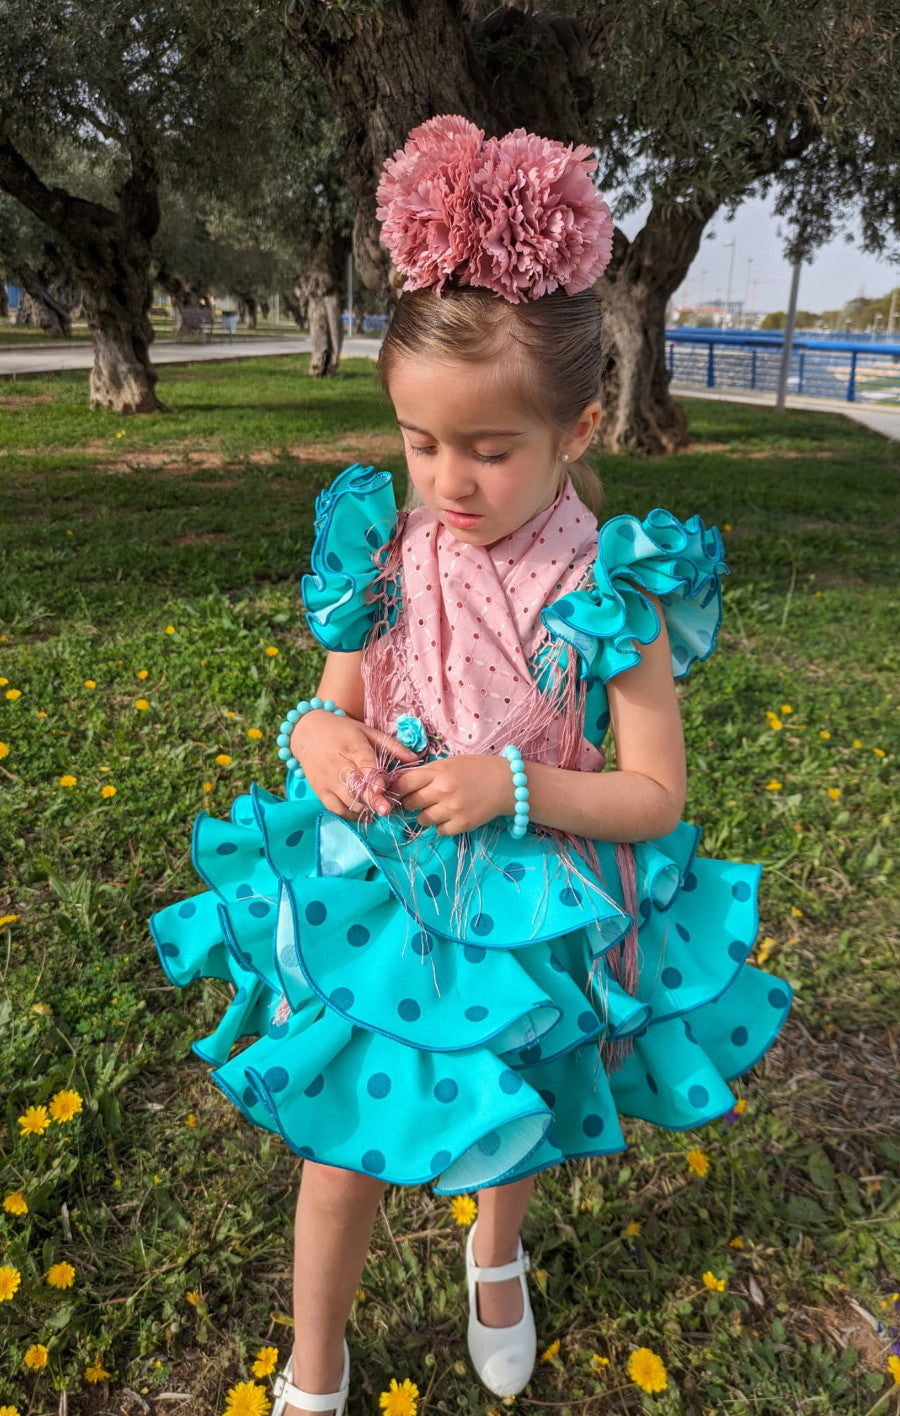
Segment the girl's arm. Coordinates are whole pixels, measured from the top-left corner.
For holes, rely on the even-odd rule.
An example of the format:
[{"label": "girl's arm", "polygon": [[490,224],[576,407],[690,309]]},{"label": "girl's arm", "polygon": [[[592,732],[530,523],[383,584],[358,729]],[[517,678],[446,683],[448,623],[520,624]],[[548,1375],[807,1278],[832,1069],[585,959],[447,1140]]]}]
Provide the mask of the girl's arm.
[{"label": "girl's arm", "polygon": [[[686,778],[682,729],[672,672],[668,637],[660,607],[655,600],[661,631],[652,645],[640,646],[641,663],[609,681],[608,696],[616,748],[617,769],[598,772],[569,771],[526,761],[531,821],[595,839],[614,841],[639,841],[665,835],[679,823],[685,798]],[[422,825],[435,825],[442,835],[471,829],[498,815],[513,815],[512,777],[506,759],[485,755],[447,759],[403,772],[396,788],[408,809],[419,810]]]}]

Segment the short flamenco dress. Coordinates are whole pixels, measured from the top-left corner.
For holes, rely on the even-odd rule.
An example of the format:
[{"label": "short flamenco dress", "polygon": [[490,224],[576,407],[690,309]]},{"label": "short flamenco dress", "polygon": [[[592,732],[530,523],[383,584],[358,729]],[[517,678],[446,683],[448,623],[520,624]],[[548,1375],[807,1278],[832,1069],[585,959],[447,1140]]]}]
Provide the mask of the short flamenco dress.
[{"label": "short flamenco dress", "polygon": [[[193,863],[207,890],[157,912],[149,921],[165,971],[179,988],[205,976],[226,981],[235,992],[214,1033],[192,1045],[220,1088],[252,1123],[277,1134],[300,1156],[406,1185],[430,1183],[438,1195],[474,1191],[570,1161],[624,1150],[620,1116],[640,1118],[669,1130],[693,1130],[729,1111],[736,1100],[727,1083],[749,1070],[771,1046],[791,1007],[789,985],[746,964],[757,931],[759,866],[698,857],[699,829],[683,823],[667,837],[634,845],[630,885],[620,878],[621,849],[597,840],[591,865],[562,838],[531,829],[518,840],[498,821],[460,837],[442,837],[401,810],[362,825],[326,811],[303,779],[288,773],[283,796],[255,786],[234,801],[229,821],[199,814],[193,832]],[[599,745],[609,725],[606,684],[633,665],[660,628],[648,591],[663,605],[676,679],[713,651],[721,616],[722,545],[717,531],[657,509],[643,521],[620,515],[593,532],[594,566],[576,589],[542,606],[543,645],[577,657],[584,735]],[[385,573],[386,548],[400,540],[390,475],[354,465],[318,498],[312,572],[303,582],[309,626],[328,649],[356,651],[403,615],[402,570]],[[622,962],[626,938],[637,941],[637,977],[628,981]],[[530,664],[540,687],[540,662]]]}]

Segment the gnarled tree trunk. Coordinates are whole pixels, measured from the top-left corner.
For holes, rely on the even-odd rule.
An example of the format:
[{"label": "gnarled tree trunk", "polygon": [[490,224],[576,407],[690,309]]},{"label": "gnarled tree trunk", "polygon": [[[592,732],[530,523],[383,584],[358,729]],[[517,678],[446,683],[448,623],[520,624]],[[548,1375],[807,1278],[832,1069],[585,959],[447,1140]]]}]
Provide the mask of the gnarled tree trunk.
[{"label": "gnarled tree trunk", "polygon": [[255,329],[257,325],[257,300],[252,294],[237,294],[237,306],[239,323],[250,329]]},{"label": "gnarled tree trunk", "polygon": [[67,339],[71,337],[71,304],[66,301],[64,293],[57,293],[51,287],[52,279],[46,267],[22,266],[18,267],[17,274],[22,291],[15,323],[21,326],[36,326],[53,339]]}]

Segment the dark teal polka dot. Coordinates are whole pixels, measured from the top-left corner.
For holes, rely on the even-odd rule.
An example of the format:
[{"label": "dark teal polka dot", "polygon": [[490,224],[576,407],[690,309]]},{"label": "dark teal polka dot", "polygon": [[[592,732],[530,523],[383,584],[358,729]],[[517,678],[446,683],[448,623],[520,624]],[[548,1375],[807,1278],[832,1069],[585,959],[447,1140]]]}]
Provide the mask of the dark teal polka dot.
[{"label": "dark teal polka dot", "polygon": [[365,539],[367,544],[374,550],[380,550],[383,543],[383,539],[377,526],[370,526],[365,533]]},{"label": "dark teal polka dot", "polygon": [[464,956],[467,961],[474,963],[480,963],[485,959],[487,951],[483,946],[468,944],[464,945]]},{"label": "dark teal polka dot", "polygon": [[689,1088],[688,1097],[689,1103],[696,1108],[703,1108],[709,1103],[709,1094],[707,1089],[701,1085],[695,1085]]},{"label": "dark teal polka dot", "polygon": [[554,613],[560,618],[567,622],[574,615],[574,606],[568,599],[563,598],[553,604],[552,608]]},{"label": "dark teal polka dot", "polygon": [[773,1008],[780,1009],[786,1007],[789,1001],[789,996],[784,990],[777,988],[769,989],[768,998],[768,1002]]},{"label": "dark teal polka dot", "polygon": [[604,1128],[604,1121],[603,1117],[597,1114],[589,1114],[584,1119],[582,1123],[582,1128],[585,1134],[590,1138],[594,1138],[600,1135]]},{"label": "dark teal polka dot", "polygon": [[578,1017],[577,1022],[579,1029],[583,1032],[590,1032],[595,1030],[598,1026],[598,1020],[595,1014],[589,1010],[584,1010]]},{"label": "dark teal polka dot", "polygon": [[196,912],[196,905],[191,902],[185,902],[179,907],[178,912],[179,916],[186,919],[192,917]]},{"label": "dark teal polka dot", "polygon": [[268,1069],[265,1073],[263,1079],[268,1090],[272,1092],[278,1092],[283,1090],[287,1087],[289,1080],[288,1072],[282,1067],[277,1066]]},{"label": "dark teal polka dot", "polygon": [[627,541],[634,541],[635,529],[631,522],[623,521],[616,526],[616,535],[620,538]]},{"label": "dark teal polka dot", "polygon": [[681,939],[686,942],[691,938],[689,930],[683,925],[679,923],[676,923],[676,931]]},{"label": "dark teal polka dot", "polygon": [[582,897],[578,891],[570,887],[566,887],[560,892],[559,899],[561,904],[568,907],[577,907],[581,905],[582,901]]},{"label": "dark teal polka dot", "polygon": [[431,953],[434,947],[434,941],[427,932],[421,931],[415,934],[411,942],[413,951],[421,957],[426,956]]},{"label": "dark teal polka dot", "polygon": [[479,1022],[484,1020],[488,1015],[488,1010],[485,1006],[479,1005],[473,1005],[465,1010],[465,1017],[472,1022]]},{"label": "dark teal polka dot", "polygon": [[739,1026],[732,1031],[731,1036],[731,1041],[734,1046],[743,1047],[747,1043],[749,1035],[747,1028],[743,1026]]},{"label": "dark teal polka dot", "polygon": [[689,651],[683,644],[673,644],[672,649],[672,658],[680,665],[684,665],[687,661],[689,657]]},{"label": "dark teal polka dot", "polygon": [[337,572],[341,571],[343,567],[342,562],[338,555],[333,552],[329,552],[325,557],[328,568]]},{"label": "dark teal polka dot", "polygon": [[446,1150],[440,1150],[435,1153],[431,1159],[430,1168],[435,1174],[445,1169],[450,1163],[452,1159],[452,1153]]},{"label": "dark teal polka dot", "polygon": [[443,886],[442,878],[436,874],[430,874],[425,879],[423,883],[425,892],[433,899],[437,898],[441,894]]},{"label": "dark teal polka dot", "polygon": [[352,1008],[355,1002],[355,997],[353,993],[349,988],[343,987],[337,987],[331,994],[329,1000],[334,1007],[339,1010],[345,1012]]},{"label": "dark teal polka dot", "polygon": [[367,1087],[369,1095],[376,1099],[381,1099],[387,1096],[391,1089],[391,1080],[387,1073],[381,1072],[377,1072],[368,1078]]},{"label": "dark teal polka dot", "polygon": [[659,1090],[657,1082],[649,1071],[646,1075],[646,1083],[652,1094],[657,1095]]},{"label": "dark teal polka dot", "polygon": [[323,902],[315,900],[307,904],[305,911],[305,916],[309,924],[315,926],[321,925],[327,917],[327,909]]},{"label": "dark teal polka dot", "polygon": [[369,941],[370,933],[366,927],[360,924],[354,924],[347,930],[347,939],[349,944],[353,947],[360,947],[364,945]]},{"label": "dark teal polka dot", "polygon": [[649,918],[652,910],[652,901],[648,898],[644,898],[639,902],[638,912],[639,918],[642,922],[646,922]]},{"label": "dark teal polka dot", "polygon": [[366,1171],[373,1174],[379,1174],[384,1170],[386,1163],[384,1155],[378,1149],[372,1149],[364,1153],[361,1159],[362,1168]]},{"label": "dark teal polka dot", "polygon": [[742,902],[749,900],[751,893],[751,888],[749,883],[745,881],[738,881],[732,888],[731,893],[735,900]]},{"label": "dark teal polka dot", "polygon": [[247,1107],[251,1107],[257,1104],[258,1098],[256,1092],[251,1086],[246,1086],[242,1094],[242,1098],[243,1104]]},{"label": "dark teal polka dot", "polygon": [[552,1110],[556,1104],[556,1096],[552,1091],[544,1089],[539,1091],[539,1095],[544,1102],[546,1106]]},{"label": "dark teal polka dot", "polygon": [[739,940],[733,940],[728,947],[728,953],[731,959],[737,962],[742,962],[747,954],[747,945]]},{"label": "dark teal polka dot", "polygon": [[696,876],[692,871],[685,876],[682,888],[684,892],[690,893],[696,889],[698,881]]},{"label": "dark teal polka dot", "polygon": [[165,958],[175,958],[179,956],[180,951],[178,946],[170,942],[164,942],[159,945],[159,952]]},{"label": "dark teal polka dot", "polygon": [[565,966],[551,950],[548,961],[552,969],[558,972],[565,972]]},{"label": "dark teal polka dot", "polygon": [[315,1153],[313,1148],[307,1145],[297,1147],[297,1154],[302,1157],[308,1159],[315,1159]]},{"label": "dark teal polka dot", "polygon": [[535,1044],[521,1050],[519,1055],[522,1062],[527,1065],[534,1065],[541,1059],[542,1051],[540,1044]]},{"label": "dark teal polka dot", "polygon": [[661,981],[664,987],[671,989],[676,989],[681,986],[683,979],[681,972],[677,969],[673,967],[667,967],[662,972],[661,977]]},{"label": "dark teal polka dot", "polygon": [[254,893],[253,887],[248,883],[242,883],[237,886],[236,893],[235,891],[237,899],[245,899],[252,896]]},{"label": "dark teal polka dot", "polygon": [[489,915],[484,913],[480,913],[471,920],[471,929],[473,933],[482,937],[492,932],[494,925],[494,919]]},{"label": "dark teal polka dot", "polygon": [[305,780],[298,780],[295,775],[292,785],[292,790],[291,794],[293,798],[298,799],[306,796],[307,786]]},{"label": "dark teal polka dot", "polygon": [[499,1076],[499,1084],[501,1089],[504,1093],[512,1095],[518,1091],[523,1085],[523,1081],[520,1075],[511,1069],[507,1069]]},{"label": "dark teal polka dot", "polygon": [[495,1130],[483,1137],[478,1143],[478,1148],[485,1156],[492,1156],[500,1149],[501,1141],[500,1135]]},{"label": "dark teal polka dot", "polygon": [[545,1133],[544,1140],[550,1146],[558,1149],[557,1138],[557,1130],[555,1120],[551,1120]]},{"label": "dark teal polka dot", "polygon": [[507,864],[502,873],[507,880],[513,883],[518,883],[523,879],[526,873],[525,866],[519,862],[511,862]]},{"label": "dark teal polka dot", "polygon": [[459,1091],[458,1083],[451,1078],[442,1078],[434,1086],[433,1093],[436,1099],[443,1103],[448,1103],[452,1102],[457,1098]]},{"label": "dark teal polka dot", "polygon": [[398,1014],[404,1021],[411,1022],[417,1021],[420,1016],[421,1012],[420,1006],[413,998],[404,998],[399,1003],[397,1009]]},{"label": "dark teal polka dot", "polygon": [[221,856],[228,856],[238,851],[237,845],[231,842],[222,842],[216,848],[216,853]]},{"label": "dark teal polka dot", "polygon": [[609,713],[606,712],[599,714],[596,720],[596,730],[601,733],[605,732],[609,725],[610,719]]},{"label": "dark teal polka dot", "polygon": [[287,1032],[289,1021],[285,1020],[277,1023],[273,1022],[270,1023],[267,1034],[269,1038],[278,1038],[282,1036]]},{"label": "dark teal polka dot", "polygon": [[324,1087],[324,1076],[320,1073],[314,1078],[304,1090],[304,1094],[308,1097],[312,1098],[320,1094]]},{"label": "dark teal polka dot", "polygon": [[248,910],[251,915],[256,918],[263,918],[268,915],[271,909],[271,905],[266,901],[262,900],[254,900],[248,905]]},{"label": "dark teal polka dot", "polygon": [[289,847],[295,847],[303,838],[304,834],[304,830],[296,830],[286,837],[286,845]]}]

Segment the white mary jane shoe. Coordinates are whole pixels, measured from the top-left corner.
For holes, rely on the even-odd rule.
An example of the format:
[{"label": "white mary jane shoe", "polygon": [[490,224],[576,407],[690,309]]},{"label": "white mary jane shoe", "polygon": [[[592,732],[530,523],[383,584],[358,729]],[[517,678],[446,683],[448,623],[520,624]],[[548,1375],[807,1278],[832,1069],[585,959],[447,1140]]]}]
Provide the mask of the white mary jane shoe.
[{"label": "white mary jane shoe", "polygon": [[275,1399],[270,1416],[283,1416],[288,1404],[300,1410],[320,1412],[334,1412],[336,1416],[343,1416],[349,1389],[349,1354],[346,1338],[343,1342],[344,1366],[341,1386],[338,1391],[324,1394],[306,1392],[292,1384],[292,1354],[288,1359],[284,1367],[273,1383],[273,1395]]},{"label": "white mary jane shoe", "polygon": [[[536,1359],[536,1331],[524,1274],[530,1270],[530,1257],[523,1250],[520,1238],[516,1259],[509,1264],[487,1267],[477,1266],[473,1259],[473,1243],[478,1221],[471,1226],[467,1241],[466,1260],[469,1305],[468,1344],[472,1363],[482,1383],[494,1394],[501,1397],[519,1394],[532,1376]],[[502,1328],[486,1326],[478,1318],[476,1283],[504,1281],[515,1277],[519,1277],[523,1303],[523,1316],[517,1324]]]}]

